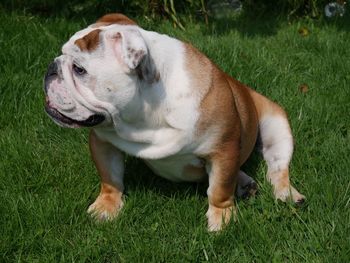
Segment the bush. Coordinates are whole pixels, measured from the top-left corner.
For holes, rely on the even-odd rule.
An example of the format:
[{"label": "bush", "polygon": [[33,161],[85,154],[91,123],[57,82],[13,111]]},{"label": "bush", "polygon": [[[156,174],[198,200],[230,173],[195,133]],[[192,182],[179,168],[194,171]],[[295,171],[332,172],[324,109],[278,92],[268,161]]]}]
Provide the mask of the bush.
[{"label": "bush", "polygon": [[63,2],[59,0],[5,0],[0,3],[0,7],[12,10],[19,10],[46,16],[51,16],[53,15],[69,17],[79,17],[100,16],[110,12],[121,12],[133,16],[147,16],[153,18],[166,18],[172,20],[174,24],[182,28],[183,26],[179,17],[183,15],[189,17],[201,15],[206,18],[205,5],[207,0],[151,0],[147,1],[141,0],[107,0],[103,1],[97,0],[72,0],[63,4]]},{"label": "bush", "polygon": [[[213,5],[232,6],[238,0],[151,0],[147,1],[141,0],[107,0],[103,1],[99,0],[72,0],[63,5],[61,0],[3,0],[0,6],[12,10],[17,10],[19,9],[46,16],[56,15],[70,17],[88,17],[90,16],[97,17],[109,12],[121,12],[126,13],[132,16],[146,16],[153,19],[158,18],[165,18],[171,20],[175,26],[183,27],[183,17],[203,20],[208,24],[208,18],[213,14],[209,8]],[[322,15],[324,7],[330,0],[278,0],[274,1],[266,0],[242,0],[243,9],[246,14],[251,16],[271,14],[290,17],[303,16],[318,17]]]},{"label": "bush", "polygon": [[245,0],[244,5],[246,10],[255,15],[261,13],[277,13],[284,14],[290,17],[293,16],[301,16],[318,17],[323,14],[323,10],[326,4],[330,2],[329,0],[277,0],[273,1],[263,0]]}]

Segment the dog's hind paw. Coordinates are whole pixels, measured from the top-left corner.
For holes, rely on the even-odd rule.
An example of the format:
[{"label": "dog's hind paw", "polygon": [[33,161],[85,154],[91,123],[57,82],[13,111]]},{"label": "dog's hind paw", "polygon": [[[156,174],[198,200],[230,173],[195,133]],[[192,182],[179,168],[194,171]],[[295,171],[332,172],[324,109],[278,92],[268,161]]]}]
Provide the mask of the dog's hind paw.
[{"label": "dog's hind paw", "polygon": [[238,178],[237,186],[236,191],[236,195],[238,198],[247,199],[250,197],[255,196],[256,192],[257,192],[258,186],[254,179],[252,178],[242,171],[239,171]]},{"label": "dog's hind paw", "polygon": [[275,189],[274,194],[275,194],[275,198],[285,202],[288,200],[290,200],[299,205],[301,205],[305,200],[306,199],[304,195],[300,194],[294,187],[290,186],[290,188],[288,187],[286,187]]}]

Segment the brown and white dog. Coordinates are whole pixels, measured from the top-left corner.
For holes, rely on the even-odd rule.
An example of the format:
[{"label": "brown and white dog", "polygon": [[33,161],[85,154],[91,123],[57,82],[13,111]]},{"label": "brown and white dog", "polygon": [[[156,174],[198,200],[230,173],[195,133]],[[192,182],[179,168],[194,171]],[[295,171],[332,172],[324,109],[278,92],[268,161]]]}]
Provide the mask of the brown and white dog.
[{"label": "brown and white dog", "polygon": [[174,181],[200,181],[209,177],[209,186],[207,191],[209,206],[207,214],[209,231],[218,231],[228,222],[235,211],[234,194],[236,188],[239,195],[248,194],[244,191],[254,190],[255,182],[240,169],[253,150],[259,132],[263,146],[262,153],[268,167],[267,178],[273,186],[275,197],[283,201],[290,199],[295,202],[302,202],[305,198],[290,185],[288,169],[293,150],[293,139],[286,114],[281,107],[229,76],[200,52],[191,45],[165,35],[142,29],[132,20],[121,14],[108,14],[95,23],[73,35],[62,49],[62,54],[51,63],[45,77],[46,111],[57,124],[66,127],[92,127],[89,140],[91,155],[101,177],[101,191],[95,202],[87,210],[95,217],[102,220],[115,218],[122,205],[124,162],[123,153],[142,158],[156,174]]}]

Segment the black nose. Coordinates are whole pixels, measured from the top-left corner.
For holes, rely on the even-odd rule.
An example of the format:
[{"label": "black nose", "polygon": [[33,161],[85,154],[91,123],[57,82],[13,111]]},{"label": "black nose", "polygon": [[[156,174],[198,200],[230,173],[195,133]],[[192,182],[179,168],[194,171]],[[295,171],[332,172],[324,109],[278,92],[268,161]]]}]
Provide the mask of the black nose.
[{"label": "black nose", "polygon": [[49,83],[52,78],[57,76],[58,74],[58,66],[56,61],[54,61],[49,64],[51,65],[49,65],[45,76],[44,87],[45,92],[47,92],[48,86]]},{"label": "black nose", "polygon": [[52,76],[57,75],[58,71],[58,66],[56,61],[53,61],[48,67],[48,69],[45,77],[47,78]]}]

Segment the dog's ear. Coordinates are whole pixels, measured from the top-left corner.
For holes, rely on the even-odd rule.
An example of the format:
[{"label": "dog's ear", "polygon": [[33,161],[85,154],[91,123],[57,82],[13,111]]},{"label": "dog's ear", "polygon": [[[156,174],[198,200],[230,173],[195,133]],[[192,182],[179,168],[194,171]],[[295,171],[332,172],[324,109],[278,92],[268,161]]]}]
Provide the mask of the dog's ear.
[{"label": "dog's ear", "polygon": [[131,29],[127,29],[122,31],[114,32],[110,35],[112,42],[113,49],[119,63],[125,66],[130,70],[134,70],[140,79],[149,83],[152,83],[160,79],[160,75],[155,66],[153,59],[150,57],[146,42],[138,30]]},{"label": "dog's ear", "polygon": [[145,42],[143,38],[140,33],[136,30],[129,29],[124,31],[114,33],[112,37],[114,44],[113,43],[115,53],[116,53],[118,60],[122,60],[120,62],[124,64],[131,69],[136,69],[141,62],[147,54],[148,50]]}]

